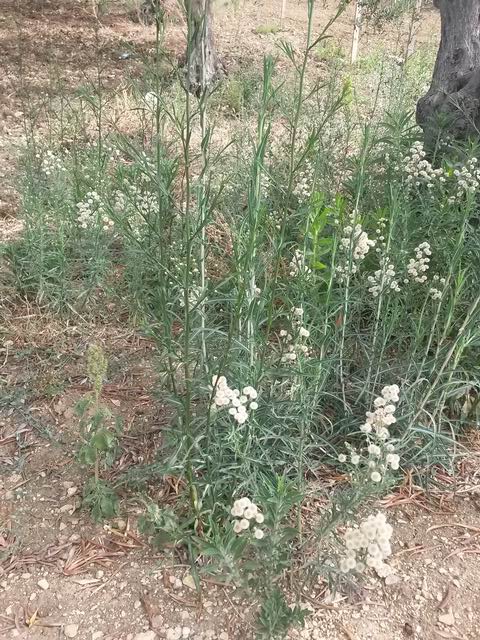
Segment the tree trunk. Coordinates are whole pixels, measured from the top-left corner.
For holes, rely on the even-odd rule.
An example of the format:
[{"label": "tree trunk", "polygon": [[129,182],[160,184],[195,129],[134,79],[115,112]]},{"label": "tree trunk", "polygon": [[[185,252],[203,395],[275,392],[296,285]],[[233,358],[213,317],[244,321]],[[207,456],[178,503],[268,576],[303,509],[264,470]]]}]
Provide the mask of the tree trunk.
[{"label": "tree trunk", "polygon": [[206,90],[214,83],[218,76],[220,67],[216,53],[214,43],[212,24],[212,15],[211,0],[185,0],[188,22],[187,69],[187,87],[192,93],[199,94]]},{"label": "tree trunk", "polygon": [[146,25],[150,25],[154,23],[157,18],[160,19],[161,15],[160,4],[160,0],[143,0],[138,6],[138,21]]},{"label": "tree trunk", "polygon": [[480,0],[435,0],[435,6],[441,10],[441,40],[430,89],[426,95],[420,99],[417,105],[417,123],[424,129],[426,146],[434,146],[439,138],[447,136],[461,140],[480,137]]},{"label": "tree trunk", "polygon": [[351,58],[351,63],[353,64],[357,61],[358,57],[358,52],[363,19],[363,4],[362,0],[357,0],[355,8],[354,26],[352,39]]},{"label": "tree trunk", "polygon": [[287,0],[282,0],[281,12],[280,21],[280,26],[283,30],[285,16],[286,10],[286,6]]}]

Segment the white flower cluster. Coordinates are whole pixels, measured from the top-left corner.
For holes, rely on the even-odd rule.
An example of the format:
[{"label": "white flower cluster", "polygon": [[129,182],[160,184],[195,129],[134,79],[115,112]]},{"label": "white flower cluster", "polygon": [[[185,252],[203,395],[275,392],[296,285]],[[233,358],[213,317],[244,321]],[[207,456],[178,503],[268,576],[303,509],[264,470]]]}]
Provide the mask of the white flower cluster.
[{"label": "white flower cluster", "polygon": [[311,270],[306,263],[304,254],[300,250],[296,249],[293,257],[289,264],[289,276],[294,277],[301,275],[307,275],[311,273]]},{"label": "white flower cluster", "polygon": [[310,198],[312,191],[312,186],[314,174],[314,170],[310,162],[307,161],[303,170],[299,172],[298,176],[298,180],[293,191],[293,193],[297,198],[301,204],[305,203]]},{"label": "white flower cluster", "polygon": [[125,216],[129,207],[129,200],[125,194],[121,190],[116,190],[114,196],[114,209],[116,213],[120,215]]},{"label": "white flower cluster", "polygon": [[[441,299],[443,295],[443,289],[446,283],[446,279],[437,275],[433,275],[433,281],[438,286],[430,286],[429,293],[433,299]],[[441,286],[442,288],[437,288]]]},{"label": "white flower cluster", "polygon": [[397,421],[394,415],[396,408],[396,404],[399,400],[399,386],[397,384],[386,386],[381,390],[381,395],[374,400],[375,412],[366,412],[367,421],[359,429],[366,434],[374,433],[380,440],[385,441],[391,436],[387,428]]},{"label": "white flower cluster", "polygon": [[443,182],[447,181],[442,168],[434,169],[431,164],[426,158],[426,153],[422,142],[416,141],[412,146],[407,154],[403,157],[403,169],[406,174],[406,180],[408,185],[418,187],[424,183],[428,189],[432,189],[437,179]]},{"label": "white flower cluster", "polygon": [[368,276],[367,279],[370,285],[369,291],[374,297],[378,297],[383,290],[388,289],[398,292],[401,290],[398,282],[395,278],[396,272],[393,264],[388,256],[382,256],[380,259],[380,269],[375,271],[373,276]]},{"label": "white flower cluster", "polygon": [[355,222],[356,218],[356,211],[350,215],[349,224],[344,227],[339,249],[342,257],[342,264],[336,266],[337,277],[341,283],[346,279],[349,273],[351,275],[357,273],[359,264],[364,260],[370,249],[375,246],[376,241],[369,238],[367,234],[359,223]]},{"label": "white flower cluster", "polygon": [[267,197],[270,189],[271,187],[271,182],[270,178],[266,173],[262,173],[260,177],[260,181],[261,191],[264,197]]},{"label": "white flower cluster", "polygon": [[[133,234],[139,239],[148,228],[148,221],[153,219],[158,216],[159,210],[158,200],[155,194],[125,179],[124,184],[125,191],[118,190],[115,192],[114,209],[117,215],[123,220],[127,220]],[[148,178],[147,174],[141,173],[139,183],[148,183]]]},{"label": "white flower cluster", "polygon": [[[148,191],[144,191],[139,187],[125,179],[124,184],[126,192],[118,190],[115,193],[114,209],[118,215],[128,218],[129,222],[134,230],[136,231],[145,226],[146,222],[151,218],[158,215],[159,211],[158,199],[154,194]],[[142,180],[145,181],[146,175],[142,173]]]},{"label": "white flower cluster", "polygon": [[460,169],[455,169],[453,173],[457,180],[456,195],[449,198],[449,203],[453,204],[456,199],[460,200],[469,193],[472,194],[476,193],[480,185],[480,170],[478,167],[478,159],[474,157],[467,161],[466,165]]},{"label": "white flower cluster", "polygon": [[[230,513],[235,518],[233,530],[236,534],[240,534],[250,528],[250,522],[252,521],[257,524],[262,524],[264,521],[264,517],[257,505],[251,501],[247,496],[234,501]],[[259,540],[264,537],[264,531],[258,527],[254,527],[253,532],[254,537]]]},{"label": "white flower cluster", "polygon": [[340,570],[344,573],[355,570],[361,573],[368,567],[373,568],[379,577],[384,578],[392,574],[392,569],[385,561],[392,553],[390,540],[393,532],[391,525],[387,523],[385,515],[379,511],[376,515],[371,515],[356,528],[348,528],[345,534],[345,542],[346,552],[340,561]]},{"label": "white flower cluster", "polygon": [[120,150],[112,145],[106,144],[104,147],[104,149],[106,156],[108,162],[115,162],[121,160],[121,156],[122,154]]},{"label": "white flower cluster", "polygon": [[249,415],[248,411],[254,411],[259,407],[256,401],[258,394],[256,390],[250,386],[245,386],[241,393],[239,389],[232,389],[229,387],[225,376],[212,376],[212,389],[215,389],[215,394],[213,400],[215,406],[227,408],[230,415],[232,415],[238,424],[242,425],[247,422]]},{"label": "white flower cluster", "polygon": [[429,269],[429,265],[431,252],[430,244],[427,242],[423,242],[415,248],[415,258],[410,259],[407,267],[407,271],[410,278],[419,283],[424,283],[427,279],[426,273]]},{"label": "white flower cluster", "polygon": [[303,326],[303,319],[304,311],[302,307],[294,307],[291,309],[292,315],[292,331],[293,335],[286,330],[282,329],[279,334],[283,344],[283,353],[281,358],[281,362],[293,364],[297,360],[299,356],[309,357],[310,353],[310,348],[302,340],[310,338],[310,331]]},{"label": "white flower cluster", "polygon": [[[361,454],[346,442],[346,446],[350,453],[350,462],[357,467],[362,461],[368,480],[379,484],[389,468],[394,471],[399,470],[400,456],[395,451],[394,441],[390,439],[389,426],[397,421],[394,415],[396,408],[395,403],[399,402],[399,387],[395,385],[390,385],[383,388],[380,396],[375,399],[374,403],[375,411],[366,413],[366,421],[359,429],[366,434],[367,445],[364,451],[369,456],[364,460]],[[342,453],[337,457],[341,464],[347,462],[347,455]]]},{"label": "white flower cluster", "polygon": [[438,184],[445,185],[454,192],[448,199],[448,204],[456,204],[454,203],[460,201],[468,194],[473,194],[477,192],[480,186],[480,169],[478,166],[478,159],[474,157],[468,160],[464,166],[456,169],[452,172],[441,167],[434,169],[430,162],[426,158],[426,153],[422,142],[417,141],[412,146],[407,154],[403,157],[403,169],[406,174],[406,181],[410,188],[426,185],[427,189],[432,190]]},{"label": "white flower cluster", "polygon": [[[202,288],[198,285],[192,284],[189,289],[188,298],[189,309],[191,310],[195,308],[199,303],[202,298]],[[184,309],[185,305],[185,289],[182,288],[180,297],[179,302],[179,306]]]},{"label": "white flower cluster", "polygon": [[158,104],[158,97],[155,92],[150,91],[145,94],[143,99],[148,110],[153,111],[151,112],[156,112]]},{"label": "white flower cluster", "polygon": [[[44,174],[48,177],[53,173],[60,171],[65,172],[66,169],[60,157],[54,154],[51,150],[47,150],[43,156],[41,164],[41,168]],[[37,159],[40,159],[40,154],[36,154]]]},{"label": "white flower cluster", "polygon": [[[394,471],[399,470],[400,456],[395,453],[395,447],[390,438],[389,426],[395,423],[396,419],[394,415],[399,398],[399,385],[390,385],[383,388],[380,396],[374,400],[375,411],[366,413],[366,422],[359,428],[367,437],[367,450],[369,457],[367,465],[369,479],[375,483],[379,483],[389,468]],[[358,454],[353,450],[350,456],[358,460]]]},{"label": "white flower cluster", "polygon": [[[368,463],[368,466],[370,470],[370,480],[377,483],[382,481],[382,474],[380,471],[385,472],[389,467],[395,471],[399,469],[400,460],[400,456],[394,452],[395,448],[393,443],[386,443],[380,442],[381,446],[372,443],[368,445],[367,450],[371,457]],[[384,463],[382,463],[381,458],[385,454]]]},{"label": "white flower cluster", "polygon": [[274,225],[276,230],[280,231],[282,227],[283,220],[283,216],[280,212],[275,210],[271,210],[270,213],[270,218]]},{"label": "white flower cluster", "polygon": [[[350,459],[351,463],[355,466],[359,465],[361,460],[361,456],[357,453],[355,449],[349,447],[350,449]],[[338,457],[339,462],[344,463],[347,461],[347,456],[344,454],[339,454]]]},{"label": "white flower cluster", "polygon": [[110,230],[113,226],[113,220],[111,220],[105,212],[100,195],[95,191],[91,191],[86,194],[85,199],[77,204],[77,219],[79,224],[82,229],[93,228],[98,225],[102,227],[104,231]]}]

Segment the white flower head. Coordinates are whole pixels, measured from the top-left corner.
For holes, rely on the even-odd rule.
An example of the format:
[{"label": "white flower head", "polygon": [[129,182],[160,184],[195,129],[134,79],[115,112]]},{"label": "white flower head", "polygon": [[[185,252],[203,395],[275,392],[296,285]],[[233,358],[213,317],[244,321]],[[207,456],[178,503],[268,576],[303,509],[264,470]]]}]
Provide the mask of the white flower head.
[{"label": "white flower head", "polygon": [[251,504],[252,504],[250,499],[247,497],[243,497],[237,501],[240,506],[244,509],[248,508]]},{"label": "white flower head", "polygon": [[243,529],[239,520],[237,520],[234,522],[233,529],[236,534],[240,534],[243,530]]},{"label": "white flower head", "polygon": [[244,510],[243,516],[248,520],[256,518],[257,512],[257,506],[253,504],[252,504]]},{"label": "white flower head", "polygon": [[368,451],[370,454],[375,456],[378,457],[381,455],[381,450],[379,446],[374,444],[370,444],[368,447]]},{"label": "white flower head", "polygon": [[242,505],[240,500],[236,500],[234,503],[232,508],[230,512],[232,516],[237,517],[242,517],[245,510],[245,507]]}]

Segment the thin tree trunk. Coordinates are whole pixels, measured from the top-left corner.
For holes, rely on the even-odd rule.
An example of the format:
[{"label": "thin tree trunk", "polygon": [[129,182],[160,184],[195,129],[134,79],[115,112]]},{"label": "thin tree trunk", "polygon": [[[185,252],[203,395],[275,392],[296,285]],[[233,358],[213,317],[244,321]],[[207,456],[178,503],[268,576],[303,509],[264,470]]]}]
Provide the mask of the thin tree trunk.
[{"label": "thin tree trunk", "polygon": [[417,122],[424,129],[426,145],[433,146],[438,138],[447,135],[457,139],[480,138],[480,0],[436,0],[435,5],[441,12],[441,40],[430,88],[426,95],[420,99],[417,105]]},{"label": "thin tree trunk", "polygon": [[186,0],[185,4],[187,12],[188,24],[187,67],[187,85],[190,92],[198,94],[210,87],[217,78],[219,71],[219,64],[215,49],[212,25],[212,15],[211,0]]},{"label": "thin tree trunk", "polygon": [[282,0],[281,14],[280,19],[280,27],[283,28],[284,21],[286,9],[286,6],[287,0]]},{"label": "thin tree trunk", "polygon": [[414,8],[412,13],[407,44],[406,52],[405,57],[405,62],[415,51],[417,30],[419,25],[423,0],[416,0]]},{"label": "thin tree trunk", "polygon": [[150,25],[154,23],[156,19],[161,19],[160,0],[142,0],[142,2],[137,5],[138,21],[146,25]]},{"label": "thin tree trunk", "polygon": [[352,39],[351,58],[351,63],[354,64],[358,58],[358,54],[360,38],[362,26],[363,16],[363,4],[362,0],[357,0],[355,10],[354,26]]}]

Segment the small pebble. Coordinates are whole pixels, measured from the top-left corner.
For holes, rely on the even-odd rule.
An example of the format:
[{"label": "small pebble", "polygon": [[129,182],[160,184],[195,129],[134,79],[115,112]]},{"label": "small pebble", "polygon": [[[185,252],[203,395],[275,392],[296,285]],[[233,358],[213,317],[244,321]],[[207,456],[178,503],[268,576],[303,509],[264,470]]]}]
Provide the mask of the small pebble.
[{"label": "small pebble", "polygon": [[176,628],[171,628],[167,630],[166,636],[166,640],[180,640],[182,636],[182,628],[180,627],[174,627]]},{"label": "small pebble", "polygon": [[455,624],[455,618],[451,610],[449,612],[444,614],[440,614],[438,617],[438,621],[443,624],[447,626],[454,626]]},{"label": "small pebble", "polygon": [[145,632],[137,633],[133,638],[133,640],[156,640],[157,636],[155,632],[150,630]]},{"label": "small pebble", "polygon": [[65,626],[63,630],[65,637],[70,638],[74,638],[76,637],[78,632],[79,626],[78,624],[69,624]]}]

